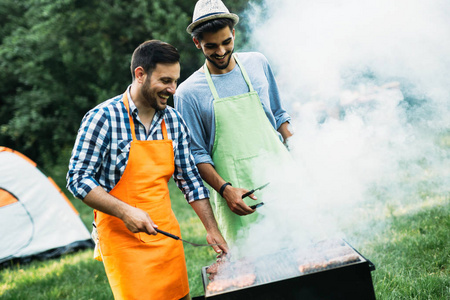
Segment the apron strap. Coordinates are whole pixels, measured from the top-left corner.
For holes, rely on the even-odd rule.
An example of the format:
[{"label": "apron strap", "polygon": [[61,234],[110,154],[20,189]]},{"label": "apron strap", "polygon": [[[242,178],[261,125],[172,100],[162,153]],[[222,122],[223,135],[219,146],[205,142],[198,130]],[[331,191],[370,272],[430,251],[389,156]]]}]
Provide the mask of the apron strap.
[{"label": "apron strap", "polygon": [[205,75],[209,86],[214,98],[214,100],[218,100],[219,98],[218,94],[213,82],[209,71],[205,60],[204,69]]},{"label": "apron strap", "polygon": [[164,140],[168,140],[168,136],[166,126],[164,119],[163,119],[161,123],[162,132]]},{"label": "apron strap", "polygon": [[[129,107],[129,103],[127,95],[127,93],[126,91],[123,95],[123,101],[128,113],[130,124],[131,131],[132,133],[133,141],[136,141],[137,139],[135,133],[135,127],[133,119],[130,113]],[[168,136],[166,126],[164,119],[163,119],[161,123],[161,127],[164,141],[165,140],[168,140]]]},{"label": "apron strap", "polygon": [[[205,75],[209,86],[214,98],[214,100],[216,100],[220,99],[211,77],[211,76],[205,60],[204,69]],[[233,56],[240,68],[242,74],[249,88],[249,92],[253,92],[254,90],[248,75],[246,71],[243,66],[238,59],[236,54],[233,54]]]},{"label": "apron strap", "polygon": [[241,70],[243,76],[249,88],[249,91],[251,92],[255,91],[254,90],[248,75],[245,69],[238,58],[238,57],[235,53],[233,56],[235,59]]},{"label": "apron strap", "polygon": [[128,97],[127,98],[127,93],[126,91],[123,95],[123,101],[128,113],[130,125],[133,141],[136,141],[137,139],[135,133],[135,128],[133,119],[130,113]]}]

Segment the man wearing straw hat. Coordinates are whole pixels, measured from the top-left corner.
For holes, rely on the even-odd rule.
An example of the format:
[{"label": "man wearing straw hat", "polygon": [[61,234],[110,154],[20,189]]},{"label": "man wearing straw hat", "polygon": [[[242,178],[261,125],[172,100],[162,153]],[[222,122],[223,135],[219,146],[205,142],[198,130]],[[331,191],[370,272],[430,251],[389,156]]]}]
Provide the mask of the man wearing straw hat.
[{"label": "man wearing straw hat", "polygon": [[223,235],[229,243],[239,238],[238,233],[258,218],[258,212],[249,206],[256,203],[256,196],[252,194],[247,198],[242,196],[250,190],[265,184],[268,180],[267,171],[270,166],[280,165],[291,159],[290,155],[283,142],[292,135],[288,128],[290,117],[283,108],[275,79],[267,60],[261,53],[254,52],[233,54],[235,37],[235,26],[240,18],[229,11],[221,0],[201,0],[196,3],[191,24],[187,28],[187,32],[191,34],[195,46],[202,51],[206,59],[205,64],[180,85],[174,97],[175,106],[181,113],[191,131],[193,138],[193,152],[195,161],[202,177],[213,189],[212,196],[215,206],[217,219]]}]

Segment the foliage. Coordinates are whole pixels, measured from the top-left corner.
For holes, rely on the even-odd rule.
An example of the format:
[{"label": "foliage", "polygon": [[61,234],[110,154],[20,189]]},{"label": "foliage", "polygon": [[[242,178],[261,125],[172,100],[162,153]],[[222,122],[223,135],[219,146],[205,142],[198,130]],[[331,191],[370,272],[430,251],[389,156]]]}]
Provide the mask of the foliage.
[{"label": "foliage", "polygon": [[[185,29],[190,22],[195,0],[182,1],[170,0],[151,1],[133,0],[128,1],[110,0],[101,1],[69,0],[52,1],[48,0],[2,0],[0,7],[0,145],[7,146],[23,153],[47,169],[54,164],[63,151],[70,151],[82,117],[90,108],[103,101],[123,92],[131,80],[129,63],[133,50],[142,42],[149,39],[159,39],[173,44],[180,51],[182,67],[181,82],[201,65],[202,55],[194,46]],[[233,12],[243,11],[248,1],[239,0],[224,1]]]}]

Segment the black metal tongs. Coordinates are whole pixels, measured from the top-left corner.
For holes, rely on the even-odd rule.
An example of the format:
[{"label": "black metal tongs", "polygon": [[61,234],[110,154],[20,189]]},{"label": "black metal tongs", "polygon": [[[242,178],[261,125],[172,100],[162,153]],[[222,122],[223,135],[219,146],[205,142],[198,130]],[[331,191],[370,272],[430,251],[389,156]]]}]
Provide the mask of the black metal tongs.
[{"label": "black metal tongs", "polygon": [[[243,199],[254,193],[255,191],[260,190],[266,187],[270,182],[267,183],[261,186],[251,190],[248,192],[242,195],[242,199]],[[260,202],[260,203],[250,206],[250,208],[255,209],[265,204],[263,203],[265,202]]]},{"label": "black metal tongs", "polygon": [[154,229],[157,231],[157,232],[174,239],[177,240],[179,240],[186,243],[190,244],[195,247],[213,246],[218,246],[222,244],[199,244],[191,242],[184,240],[177,236],[167,232],[161,230],[157,228]]},{"label": "black metal tongs", "polygon": [[[189,244],[196,247],[211,246],[218,246],[222,244],[199,244],[191,242],[184,240],[177,236],[159,229],[155,228],[157,232],[167,236],[176,240],[180,240],[181,241]],[[251,190],[248,192],[242,195],[242,199],[254,193],[255,191],[260,190],[266,187],[270,183],[266,183],[266,184]],[[265,204],[262,202],[258,203],[258,204],[250,206],[250,208],[255,209]]]}]

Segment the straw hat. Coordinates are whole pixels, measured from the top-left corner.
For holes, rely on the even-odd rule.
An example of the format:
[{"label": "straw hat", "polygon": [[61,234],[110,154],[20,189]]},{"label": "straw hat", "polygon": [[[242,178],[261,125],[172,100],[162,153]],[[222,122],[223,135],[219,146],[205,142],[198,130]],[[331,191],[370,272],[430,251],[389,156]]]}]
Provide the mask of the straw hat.
[{"label": "straw hat", "polygon": [[239,22],[239,17],[235,14],[229,12],[229,11],[222,1],[218,0],[199,0],[196,4],[194,10],[192,21],[192,23],[187,27],[186,31],[191,34],[194,28],[204,22],[215,19],[222,18],[228,18],[232,19],[235,25]]}]

